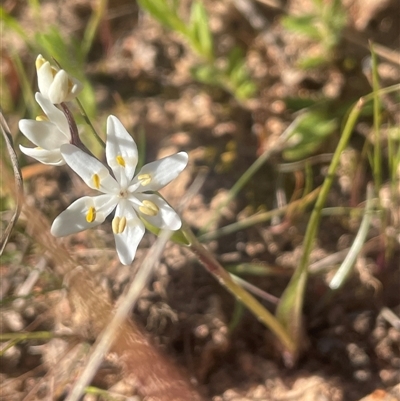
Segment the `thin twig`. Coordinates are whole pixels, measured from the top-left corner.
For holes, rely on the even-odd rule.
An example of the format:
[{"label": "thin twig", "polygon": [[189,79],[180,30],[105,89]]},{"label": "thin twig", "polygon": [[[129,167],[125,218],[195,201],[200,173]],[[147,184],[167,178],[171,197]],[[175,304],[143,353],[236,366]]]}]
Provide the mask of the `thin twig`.
[{"label": "thin twig", "polygon": [[88,362],[76,383],[74,385],[70,393],[65,401],[78,401],[84,392],[85,387],[89,384],[99,367],[105,355],[113,344],[117,332],[128,316],[135,304],[142,290],[146,286],[152,275],[154,267],[160,258],[165,246],[171,235],[171,231],[167,230],[161,231],[157,240],[151,248],[137,274],[132,281],[127,293],[120,302],[111,320],[105,329],[100,335],[96,341],[94,350],[89,358]]},{"label": "thin twig", "polygon": [[14,149],[13,139],[10,130],[1,110],[0,111],[0,125],[3,137],[6,143],[7,150],[9,154],[13,169],[14,175],[16,199],[16,205],[12,216],[8,224],[1,237],[0,246],[0,256],[2,254],[10,236],[13,229],[17,221],[21,211],[22,206],[23,188],[23,180],[16,153]]}]

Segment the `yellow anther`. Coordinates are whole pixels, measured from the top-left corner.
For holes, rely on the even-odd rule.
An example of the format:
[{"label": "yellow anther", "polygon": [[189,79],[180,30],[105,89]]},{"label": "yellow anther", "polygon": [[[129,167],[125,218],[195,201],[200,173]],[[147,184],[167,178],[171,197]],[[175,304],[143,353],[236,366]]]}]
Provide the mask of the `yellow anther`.
[{"label": "yellow anther", "polygon": [[155,216],[158,214],[159,210],[158,206],[154,203],[153,202],[148,200],[144,200],[142,203],[142,206],[139,207],[139,210],[144,214],[150,216]]},{"label": "yellow anther", "polygon": [[100,187],[100,178],[98,174],[94,174],[92,177],[93,183],[96,189],[99,189]]},{"label": "yellow anther", "polygon": [[40,115],[38,116],[37,116],[35,120],[38,121],[48,121],[50,120],[46,117],[48,116]]},{"label": "yellow anther", "polygon": [[116,159],[117,162],[120,166],[125,167],[125,162],[124,158],[120,155],[119,154],[116,158]]},{"label": "yellow anther", "polygon": [[115,216],[112,222],[112,229],[115,234],[120,234],[124,231],[127,224],[127,221],[125,216],[121,217]]},{"label": "yellow anther", "polygon": [[140,174],[142,175],[138,175],[138,179],[140,182],[142,186],[147,186],[152,180],[152,176],[149,174]]},{"label": "yellow anther", "polygon": [[96,209],[92,206],[91,206],[88,211],[86,215],[86,220],[88,223],[92,223],[95,220],[96,216]]}]

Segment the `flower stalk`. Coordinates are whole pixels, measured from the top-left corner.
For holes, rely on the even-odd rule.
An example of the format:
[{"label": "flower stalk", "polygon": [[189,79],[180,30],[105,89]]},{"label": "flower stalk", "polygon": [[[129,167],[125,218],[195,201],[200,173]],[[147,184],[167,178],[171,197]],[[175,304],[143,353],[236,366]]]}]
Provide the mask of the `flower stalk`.
[{"label": "flower stalk", "polygon": [[220,264],[215,258],[198,240],[190,229],[183,223],[182,230],[190,243],[189,248],[198,258],[204,266],[218,281],[222,285],[230,292],[257,317],[257,319],[272,331],[279,340],[284,349],[283,354],[286,354],[288,360],[290,360],[295,351],[295,344],[289,336],[283,325],[246,290],[236,283],[235,283],[230,275]]}]

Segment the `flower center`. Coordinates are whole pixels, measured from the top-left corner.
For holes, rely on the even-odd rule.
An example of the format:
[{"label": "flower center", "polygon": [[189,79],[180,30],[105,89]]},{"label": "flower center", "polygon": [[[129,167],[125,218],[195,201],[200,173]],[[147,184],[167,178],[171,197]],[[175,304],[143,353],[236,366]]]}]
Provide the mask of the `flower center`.
[{"label": "flower center", "polygon": [[125,189],[120,189],[118,196],[118,197],[122,199],[126,199],[128,196],[128,191]]}]

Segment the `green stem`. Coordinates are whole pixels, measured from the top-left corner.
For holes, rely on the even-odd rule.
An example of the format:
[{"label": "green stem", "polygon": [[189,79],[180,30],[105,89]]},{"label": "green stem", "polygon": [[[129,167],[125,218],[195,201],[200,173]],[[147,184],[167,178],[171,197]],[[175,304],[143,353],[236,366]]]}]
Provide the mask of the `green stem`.
[{"label": "green stem", "polygon": [[373,196],[373,187],[370,183],[367,187],[367,195],[366,204],[364,212],[364,216],[360,225],[360,227],[351,247],[349,252],[341,265],[330,282],[329,286],[331,290],[336,290],[340,288],[345,282],[350,273],[363,246],[365,242],[369,229],[372,218]]},{"label": "green stem", "polygon": [[221,210],[229,204],[237,195],[252,177],[264,164],[275,152],[280,151],[283,146],[291,135],[302,119],[303,115],[299,115],[278,139],[274,144],[268,147],[264,152],[243,174],[233,186],[230,190],[226,198],[216,209],[213,215],[210,220],[201,230],[201,234],[205,234],[208,230],[211,224],[217,219],[219,215]]},{"label": "green stem", "polygon": [[302,331],[302,313],[305,288],[307,281],[309,259],[321,218],[321,213],[334,179],[337,167],[342,153],[346,147],[353,131],[353,129],[361,111],[364,103],[364,97],[360,99],[351,111],[348,118],[341,137],[328,170],[327,176],[324,181],[320,192],[309,221],[305,235],[302,257],[298,266],[289,284],[282,295],[276,314],[279,320],[290,334],[298,352],[300,346]]},{"label": "green stem", "polygon": [[76,98],[77,103],[83,117],[85,121],[89,126],[90,127],[93,134],[98,143],[102,146],[103,150],[105,148],[105,144],[103,140],[101,138],[96,131],[87,114],[82,104],[78,98]]},{"label": "green stem", "polygon": [[233,281],[230,275],[219,263],[214,257],[197,239],[188,227],[184,227],[185,234],[190,242],[189,248],[198,258],[209,272],[229,291],[241,302],[266,326],[277,336],[287,352],[294,354],[295,346],[282,325],[278,321],[275,317],[258,302],[253,296],[240,286]]},{"label": "green stem", "polygon": [[374,139],[374,144],[373,169],[375,184],[376,191],[379,192],[381,185],[381,180],[382,174],[381,169],[382,165],[381,154],[381,137],[380,133],[381,117],[381,105],[379,95],[379,78],[377,69],[378,65],[377,58],[373,48],[372,44],[370,44],[372,59],[372,85],[373,93],[372,91],[373,99],[373,121],[375,138]]},{"label": "green stem", "polygon": [[223,236],[228,235],[233,233],[267,221],[274,217],[283,215],[289,211],[294,211],[298,208],[304,208],[310,203],[314,201],[320,190],[320,186],[314,190],[306,195],[302,198],[280,208],[265,212],[259,213],[242,220],[223,227],[215,231],[209,232],[199,236],[198,238],[200,242],[205,242],[209,241],[214,240]]},{"label": "green stem", "polygon": [[36,332],[26,332],[6,333],[0,334],[0,342],[8,341],[10,340],[14,341],[37,340],[46,340],[51,339],[58,336],[53,333],[45,331],[40,331]]}]

